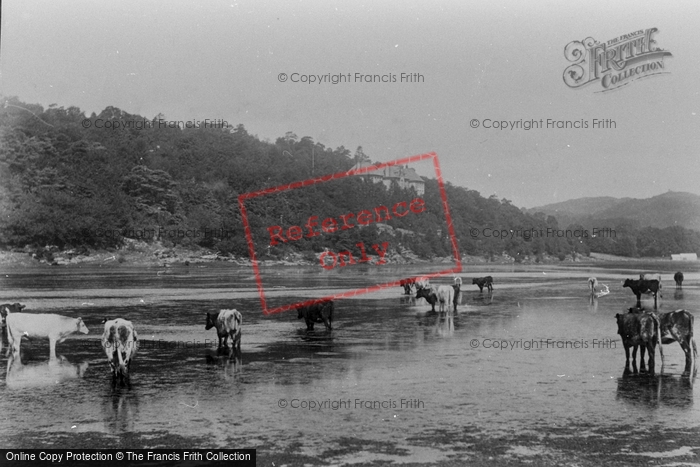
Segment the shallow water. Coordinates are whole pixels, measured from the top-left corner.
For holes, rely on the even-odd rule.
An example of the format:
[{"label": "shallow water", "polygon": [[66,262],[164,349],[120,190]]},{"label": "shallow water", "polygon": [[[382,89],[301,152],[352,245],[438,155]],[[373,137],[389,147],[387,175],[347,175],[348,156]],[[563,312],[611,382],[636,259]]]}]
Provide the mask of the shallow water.
[{"label": "shallow water", "polygon": [[[352,462],[438,462],[466,449],[454,436],[439,446],[414,441],[441,432],[471,432],[487,437],[538,433],[544,430],[574,428],[578,437],[635,425],[639,430],[667,428],[696,430],[700,425],[700,412],[692,407],[700,392],[693,379],[681,378],[685,358],[678,344],[664,346],[666,361],[663,376],[623,376],[624,356],[614,317],[636,303],[633,295],[619,283],[641,272],[627,264],[604,267],[488,266],[495,281],[493,294],[482,293],[466,279],[482,275],[485,265],[466,267],[460,305],[456,314],[435,313],[421,300],[413,304],[398,287],[335,302],[334,329],[329,334],[320,323],[309,333],[293,311],[263,317],[251,269],[217,264],[200,267],[102,269],[95,267],[3,271],[0,301],[26,303],[28,311],[43,311],[83,318],[91,334],[72,337],[56,347],[63,361],[48,364],[48,341],[36,340],[22,343],[22,366],[14,362],[0,384],[0,432],[7,447],[241,447],[313,457],[336,447],[334,463],[349,463],[349,438],[365,440],[365,445],[353,447]],[[314,268],[282,267],[263,269],[267,298],[272,307],[427,272],[426,268],[375,267],[371,269],[318,274]],[[142,344],[132,365],[132,387],[112,387],[107,363],[100,345],[101,319],[106,316],[132,320]],[[216,353],[214,330],[204,331],[205,312],[234,307],[243,313],[242,351],[230,357]],[[685,308],[697,315],[700,273],[686,268],[683,292],[675,291],[670,268],[664,272],[664,297],[659,301],[660,311]],[[585,279],[593,275],[610,287],[611,294],[590,300]],[[532,455],[515,446],[508,456]],[[643,306],[653,307],[651,299],[643,298]],[[3,352],[0,368],[9,366]],[[450,284],[448,277],[431,282]],[[373,443],[393,443],[391,449]]]}]

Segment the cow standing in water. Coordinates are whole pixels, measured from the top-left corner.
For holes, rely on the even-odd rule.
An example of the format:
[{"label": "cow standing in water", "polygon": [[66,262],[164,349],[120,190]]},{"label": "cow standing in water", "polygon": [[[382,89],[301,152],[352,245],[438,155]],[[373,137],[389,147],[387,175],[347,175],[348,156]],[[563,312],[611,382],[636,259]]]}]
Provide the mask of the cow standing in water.
[{"label": "cow standing in water", "polygon": [[127,382],[129,378],[130,364],[137,350],[138,344],[138,339],[137,334],[131,322],[120,318],[110,320],[107,319],[103,320],[104,326],[104,331],[101,342],[110,365],[114,381],[119,380],[122,382]]},{"label": "cow standing in water", "polygon": [[454,279],[454,283],[455,282],[452,286],[454,290],[454,311],[457,311],[457,306],[459,299],[459,298],[461,291],[462,280],[460,277],[456,276]]},{"label": "cow standing in water", "polygon": [[691,375],[695,370],[697,355],[697,349],[693,334],[694,320],[694,316],[683,308],[678,310],[661,313],[659,316],[662,344],[669,344],[675,341],[679,343],[685,354],[686,364],[683,375]]},{"label": "cow standing in water", "polygon": [[400,286],[403,287],[405,296],[406,295],[410,295],[412,292],[412,287],[415,282],[415,279],[404,279],[400,280]]},{"label": "cow standing in water", "polygon": [[593,277],[590,277],[588,280],[588,284],[590,291],[591,294],[595,294],[598,286],[598,283],[597,278]]},{"label": "cow standing in water", "polygon": [[50,360],[56,360],[56,344],[64,341],[70,334],[77,333],[88,334],[88,329],[83,322],[81,318],[71,318],[55,314],[10,313],[6,318],[8,339],[11,347],[13,347],[13,352],[19,359],[20,351],[20,346],[22,337],[26,337],[31,338],[36,337],[49,338],[50,350]]},{"label": "cow standing in water", "polygon": [[241,313],[234,309],[226,309],[216,313],[207,313],[205,329],[206,330],[216,327],[218,339],[219,339],[218,348],[228,349],[227,343],[229,336],[232,341],[232,349],[236,349],[240,350],[241,339],[242,319]]},{"label": "cow standing in water", "polygon": [[478,286],[480,290],[480,293],[483,292],[483,287],[487,287],[489,293],[493,291],[493,285],[492,287],[493,280],[492,276],[484,276],[486,277],[479,278],[475,278],[472,280],[472,284]]},{"label": "cow standing in water", "polygon": [[332,331],[332,325],[334,306],[333,301],[327,301],[325,302],[319,302],[311,305],[300,307],[298,310],[298,319],[304,318],[307,326],[307,330],[313,330],[315,323],[323,322],[328,331]]},{"label": "cow standing in water", "polygon": [[657,295],[659,295],[660,286],[658,280],[638,280],[626,279],[621,286],[625,287],[629,287],[637,298],[637,308],[641,308],[641,293],[651,292],[654,298],[654,308],[657,309]]},{"label": "cow standing in water", "polygon": [[420,298],[424,298],[432,307],[432,312],[435,312],[435,304],[437,303],[438,299],[436,294],[431,287],[418,287],[416,294],[416,299]]},{"label": "cow standing in water", "polygon": [[676,288],[682,288],[682,284],[684,279],[684,275],[683,273],[679,271],[680,272],[676,272],[674,276],[674,280],[676,284]]},{"label": "cow standing in water", "polygon": [[648,359],[649,373],[653,374],[655,365],[655,348],[658,343],[663,366],[663,350],[661,346],[660,333],[660,322],[658,317],[653,313],[644,313],[634,312],[632,308],[629,313],[615,315],[618,327],[618,334],[621,336],[626,355],[625,374],[630,374],[630,361],[629,348],[633,346],[632,361],[633,371],[637,374],[636,358],[637,348],[641,346],[640,361],[640,372],[645,373],[646,369],[644,359],[644,353],[648,350]]}]

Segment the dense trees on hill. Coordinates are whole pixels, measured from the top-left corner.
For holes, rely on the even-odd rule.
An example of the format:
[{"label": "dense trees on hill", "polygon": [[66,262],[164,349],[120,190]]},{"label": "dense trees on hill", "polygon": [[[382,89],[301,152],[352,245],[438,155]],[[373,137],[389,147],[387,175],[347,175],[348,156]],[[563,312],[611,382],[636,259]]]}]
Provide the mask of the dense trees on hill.
[{"label": "dense trees on hill", "polygon": [[[76,107],[36,106],[8,98],[0,112],[0,245],[7,247],[43,246],[108,248],[121,246],[126,238],[161,240],[165,243],[212,248],[223,253],[248,254],[238,202],[240,194],[349,170],[357,161],[370,159],[360,147],[353,153],[341,146],[333,150],[307,136],[301,138],[290,132],[270,143],[249,134],[241,124],[234,128],[182,128],[165,124],[162,114],[150,120],[112,107],[88,118]],[[517,259],[595,251],[615,254],[659,256],[682,251],[700,251],[700,233],[677,227],[662,229],[642,229],[622,225],[615,238],[576,238],[551,234],[562,229],[553,216],[525,213],[504,199],[484,198],[477,192],[448,184],[445,189],[461,253],[491,257],[505,253]],[[255,239],[269,239],[268,226],[305,225],[311,212],[321,219],[414,199],[417,193],[352,177],[248,200],[246,206]],[[425,213],[388,220],[391,229],[376,225],[321,234],[302,242],[288,242],[257,253],[280,255],[292,250],[315,254],[326,249],[348,249],[360,242],[367,244],[389,242],[393,249],[406,248],[423,257],[448,256],[452,252],[436,180],[426,179]],[[177,230],[209,233],[195,238],[164,235]]]}]

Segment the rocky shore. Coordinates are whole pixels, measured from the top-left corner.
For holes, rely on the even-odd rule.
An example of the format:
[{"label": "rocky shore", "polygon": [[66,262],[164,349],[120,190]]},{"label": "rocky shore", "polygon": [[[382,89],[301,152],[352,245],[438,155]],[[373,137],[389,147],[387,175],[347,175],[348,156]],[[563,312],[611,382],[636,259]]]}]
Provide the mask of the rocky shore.
[{"label": "rocky shore", "polygon": [[[243,265],[252,265],[248,256],[235,256],[201,248],[191,249],[180,247],[167,247],[159,242],[150,243],[133,240],[127,240],[124,246],[118,249],[94,250],[86,248],[61,250],[56,247],[48,246],[42,249],[29,248],[8,250],[0,250],[0,265],[23,267],[64,266],[84,264],[121,265],[166,265],[174,263],[188,264],[220,261]],[[620,261],[664,261],[668,258],[631,258],[595,253],[589,256],[577,255],[574,259],[570,254],[562,259],[550,255],[528,256],[517,259],[505,254],[490,257],[462,255],[462,262],[466,264],[482,263],[501,264],[519,263],[524,264],[549,264]],[[400,247],[389,249],[385,258],[387,263],[394,264],[449,263],[455,260],[451,257],[436,257],[429,259],[420,258],[409,250]],[[282,257],[263,256],[257,259],[261,265],[313,265],[318,263],[320,252],[314,255],[299,253],[290,253]],[[373,263],[380,259],[376,256],[370,256]]]}]

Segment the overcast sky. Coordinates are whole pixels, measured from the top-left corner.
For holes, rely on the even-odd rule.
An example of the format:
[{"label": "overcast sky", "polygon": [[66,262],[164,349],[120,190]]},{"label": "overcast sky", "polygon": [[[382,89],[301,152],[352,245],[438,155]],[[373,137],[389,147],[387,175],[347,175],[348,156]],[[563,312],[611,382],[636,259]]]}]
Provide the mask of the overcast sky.
[{"label": "overcast sky", "polygon": [[[150,118],[162,112],[168,120],[223,119],[271,142],[290,131],[334,148],[342,145],[354,152],[358,145],[376,162],[436,151],[446,181],[513,201],[516,206],[529,207],[581,197],[602,196],[645,198],[672,190],[700,193],[700,58],[700,2],[618,1],[561,2],[557,1],[374,1],[365,3],[344,1],[114,1],[6,0],[2,2],[1,93],[34,104],[80,107],[88,116],[110,105]],[[657,28],[656,46],[673,54],[664,59],[665,73],[635,81],[614,91],[602,92],[600,81],[578,89],[569,88],[561,78],[568,64],[563,49],[572,41],[590,37],[603,42],[647,28]],[[485,130],[484,120],[564,120],[588,122],[588,129]],[[292,83],[293,75],[356,74],[394,74],[398,82],[321,84]],[[616,128],[590,129],[593,118],[615,120]],[[421,73],[424,82],[399,83],[400,73]],[[472,119],[479,120],[479,129],[470,128]],[[287,73],[287,82],[279,82],[280,73]]]}]

